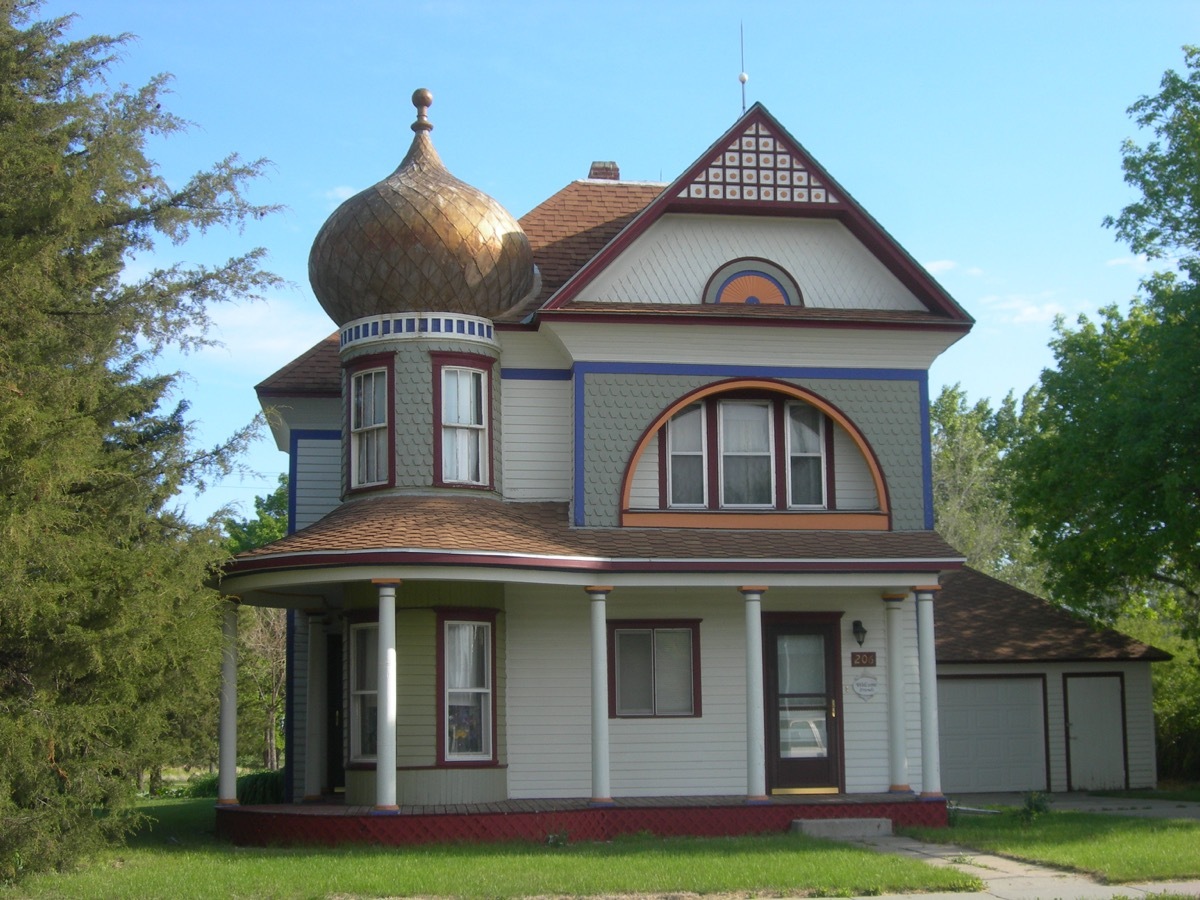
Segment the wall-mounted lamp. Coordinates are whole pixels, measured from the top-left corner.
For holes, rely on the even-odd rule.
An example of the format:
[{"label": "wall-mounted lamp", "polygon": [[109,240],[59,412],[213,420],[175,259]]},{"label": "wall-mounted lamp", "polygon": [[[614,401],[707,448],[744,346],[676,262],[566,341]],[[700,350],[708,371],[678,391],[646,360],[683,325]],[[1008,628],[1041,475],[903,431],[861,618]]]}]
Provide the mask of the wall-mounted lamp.
[{"label": "wall-mounted lamp", "polygon": [[867,632],[861,620],[854,620],[852,624],[852,632],[859,646],[861,647],[865,640]]}]

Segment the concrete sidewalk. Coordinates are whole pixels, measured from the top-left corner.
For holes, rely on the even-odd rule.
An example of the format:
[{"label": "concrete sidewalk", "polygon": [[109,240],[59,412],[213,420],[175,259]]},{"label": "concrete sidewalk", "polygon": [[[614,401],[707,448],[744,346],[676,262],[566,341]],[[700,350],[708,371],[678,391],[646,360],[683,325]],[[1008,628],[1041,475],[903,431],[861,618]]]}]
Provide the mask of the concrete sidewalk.
[{"label": "concrete sidewalk", "polygon": [[[883,895],[883,900],[1012,900],[1114,900],[1118,898],[1143,898],[1165,893],[1200,898],[1200,879],[1181,882],[1105,885],[1083,875],[982,853],[950,845],[922,843],[905,837],[889,835],[861,839],[853,842],[880,852],[897,854],[940,866],[950,866],[979,878],[985,883],[984,891],[975,893],[933,893],[913,895]],[[1096,797],[1085,794],[1058,794],[1050,796],[1051,810],[1069,810],[1162,818],[1200,818],[1200,803]],[[1016,794],[958,795],[951,800],[960,807],[1022,806],[1024,795]]]}]

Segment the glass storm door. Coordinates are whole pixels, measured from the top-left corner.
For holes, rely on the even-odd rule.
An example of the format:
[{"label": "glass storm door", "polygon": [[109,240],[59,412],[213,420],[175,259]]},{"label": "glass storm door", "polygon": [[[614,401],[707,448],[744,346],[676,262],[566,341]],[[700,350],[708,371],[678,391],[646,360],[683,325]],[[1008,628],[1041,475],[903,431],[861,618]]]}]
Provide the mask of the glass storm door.
[{"label": "glass storm door", "polygon": [[838,656],[838,632],[836,624],[771,623],[766,626],[764,643],[767,764],[768,788],[773,792],[838,792],[840,788],[842,746]]}]

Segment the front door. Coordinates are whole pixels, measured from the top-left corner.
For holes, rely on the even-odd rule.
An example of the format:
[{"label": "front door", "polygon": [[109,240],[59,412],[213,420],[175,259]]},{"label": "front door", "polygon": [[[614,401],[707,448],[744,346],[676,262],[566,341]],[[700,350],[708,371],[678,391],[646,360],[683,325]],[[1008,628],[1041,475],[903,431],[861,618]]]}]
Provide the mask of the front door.
[{"label": "front door", "polygon": [[842,751],[840,694],[839,631],[837,622],[796,620],[767,622],[764,633],[766,732],[768,789],[774,793],[838,792],[841,788]]}]

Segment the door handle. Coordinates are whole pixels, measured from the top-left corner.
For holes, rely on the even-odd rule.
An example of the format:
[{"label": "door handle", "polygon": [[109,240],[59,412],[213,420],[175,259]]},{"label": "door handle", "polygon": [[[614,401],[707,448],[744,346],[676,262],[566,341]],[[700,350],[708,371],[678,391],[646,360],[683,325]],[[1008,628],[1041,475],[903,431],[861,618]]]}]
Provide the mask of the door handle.
[{"label": "door handle", "polygon": [[830,697],[828,707],[830,718],[837,718],[837,703],[835,697]]}]

